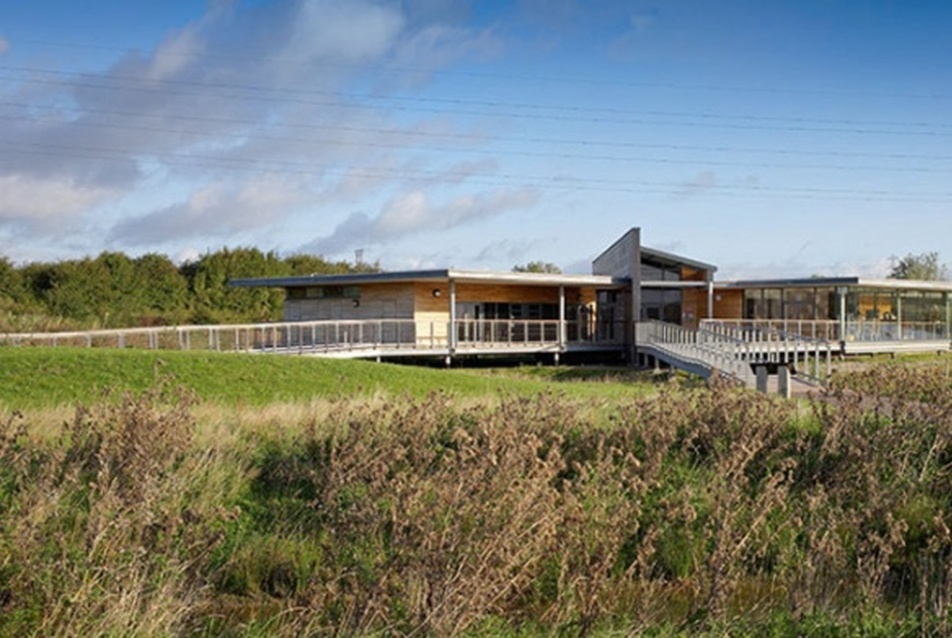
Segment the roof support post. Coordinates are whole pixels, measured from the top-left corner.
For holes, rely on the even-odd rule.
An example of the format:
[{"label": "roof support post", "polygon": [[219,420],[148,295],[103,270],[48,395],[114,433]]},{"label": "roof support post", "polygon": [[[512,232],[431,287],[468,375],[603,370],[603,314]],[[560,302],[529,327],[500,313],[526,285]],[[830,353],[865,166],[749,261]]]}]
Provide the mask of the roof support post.
[{"label": "roof support post", "polygon": [[450,355],[454,354],[456,349],[458,336],[457,332],[456,301],[456,283],[454,278],[449,278],[449,328],[448,343]]},{"label": "roof support post", "polygon": [[846,299],[848,288],[843,286],[835,288],[838,299],[839,341],[846,341]]},{"label": "roof support post", "polygon": [[558,341],[559,351],[564,351],[566,346],[566,314],[565,293],[565,289],[564,285],[559,285],[559,313],[558,336]]},{"label": "roof support post", "polygon": [[714,319],[714,285],[712,273],[708,272],[707,277],[707,319]]},{"label": "roof support post", "polygon": [[897,339],[901,341],[903,339],[902,328],[902,294],[900,290],[896,290],[894,294],[896,295],[896,303]]},{"label": "roof support post", "polygon": [[952,295],[951,297],[947,291],[943,295],[946,310],[945,325],[945,331],[943,335],[946,340],[950,340],[950,328],[952,328],[952,305],[950,305],[950,300],[952,300]]}]

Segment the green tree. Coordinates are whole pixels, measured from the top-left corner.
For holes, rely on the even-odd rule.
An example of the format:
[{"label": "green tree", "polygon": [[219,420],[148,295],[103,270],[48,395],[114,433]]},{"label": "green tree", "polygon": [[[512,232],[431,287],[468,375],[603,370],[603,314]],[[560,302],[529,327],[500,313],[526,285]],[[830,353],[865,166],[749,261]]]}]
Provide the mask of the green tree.
[{"label": "green tree", "polygon": [[558,266],[550,262],[532,261],[522,265],[516,265],[512,268],[512,272],[529,273],[561,274],[562,270]]},{"label": "green tree", "polygon": [[232,288],[228,284],[231,279],[261,277],[279,277],[289,275],[288,266],[272,251],[265,253],[256,248],[224,248],[213,253],[207,253],[194,262],[183,265],[181,270],[189,282],[191,313],[192,320],[199,323],[224,323],[238,321],[273,321],[281,318],[284,295],[284,290],[268,288]]},{"label": "green tree", "polygon": [[102,262],[88,258],[77,260],[67,260],[51,264],[32,264],[23,271],[31,290],[48,315],[74,320],[82,323],[102,326],[107,318],[112,299],[108,289],[110,280],[109,271]]},{"label": "green tree", "polygon": [[26,300],[26,292],[22,276],[18,269],[5,257],[0,257],[0,312],[14,312],[21,307]]},{"label": "green tree", "polygon": [[940,261],[938,252],[933,251],[919,254],[908,253],[904,258],[895,258],[896,262],[893,266],[888,276],[888,278],[933,281],[948,280],[948,267]]},{"label": "green tree", "polygon": [[186,319],[189,298],[188,282],[175,265],[167,256],[154,253],[149,253],[136,258],[133,263],[135,281],[141,291],[135,311],[138,316],[138,323],[151,325],[180,323]]}]

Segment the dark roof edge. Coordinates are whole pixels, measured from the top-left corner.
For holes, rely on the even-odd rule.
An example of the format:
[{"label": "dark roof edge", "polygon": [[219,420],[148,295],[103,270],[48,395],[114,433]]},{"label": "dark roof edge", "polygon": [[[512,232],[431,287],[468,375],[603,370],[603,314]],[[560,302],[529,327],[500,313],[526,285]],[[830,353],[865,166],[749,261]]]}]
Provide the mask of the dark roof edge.
[{"label": "dark roof edge", "polygon": [[401,271],[370,273],[352,273],[332,275],[321,275],[263,278],[244,278],[229,280],[229,286],[240,288],[271,287],[296,287],[338,285],[352,285],[378,283],[406,283],[418,281],[444,281],[455,279],[462,282],[537,285],[549,286],[560,285],[591,286],[607,286],[614,287],[628,285],[628,280],[595,275],[556,274],[461,270],[444,270]]},{"label": "dark roof edge", "polygon": [[229,281],[229,286],[250,288],[255,287],[293,287],[313,285],[335,285],[352,284],[366,282],[398,282],[418,280],[449,279],[449,270],[398,271],[369,273],[317,274],[299,276],[264,278],[247,278],[233,279]]},{"label": "dark roof edge", "polygon": [[652,256],[695,268],[709,271],[713,273],[717,271],[717,266],[715,265],[703,262],[676,254],[645,246],[641,246],[641,251],[643,255]]},{"label": "dark roof edge", "polygon": [[875,288],[932,290],[952,292],[952,281],[937,281],[894,279],[876,279],[853,276],[839,276],[835,277],[822,277],[752,280],[742,280],[715,282],[715,288],[751,288],[784,287],[835,286],[854,286]]}]

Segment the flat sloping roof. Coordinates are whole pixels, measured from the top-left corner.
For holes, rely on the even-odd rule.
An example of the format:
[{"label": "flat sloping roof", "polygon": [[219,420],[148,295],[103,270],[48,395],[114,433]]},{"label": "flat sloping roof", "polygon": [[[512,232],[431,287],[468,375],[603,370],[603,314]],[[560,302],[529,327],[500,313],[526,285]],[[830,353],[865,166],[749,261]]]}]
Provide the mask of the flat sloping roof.
[{"label": "flat sloping roof", "polygon": [[596,275],[584,275],[443,269],[437,270],[397,271],[373,273],[353,273],[333,275],[316,274],[307,276],[232,279],[228,284],[234,287],[279,287],[288,288],[331,285],[354,285],[378,283],[409,283],[421,281],[446,281],[453,280],[464,283],[488,283],[500,285],[571,286],[579,286],[609,288],[619,288],[628,285],[628,280]]},{"label": "flat sloping roof", "polygon": [[841,276],[839,277],[822,277],[779,279],[725,281],[715,283],[715,288],[721,289],[738,288],[785,288],[831,286],[843,286],[901,290],[920,290],[944,292],[952,292],[952,281],[933,281],[898,279],[885,279],[867,278],[852,276]]},{"label": "flat sloping roof", "polygon": [[699,270],[706,270],[712,273],[717,271],[717,266],[692,259],[679,255],[648,247],[642,245],[641,250],[642,257],[646,256],[675,264],[687,266]]}]

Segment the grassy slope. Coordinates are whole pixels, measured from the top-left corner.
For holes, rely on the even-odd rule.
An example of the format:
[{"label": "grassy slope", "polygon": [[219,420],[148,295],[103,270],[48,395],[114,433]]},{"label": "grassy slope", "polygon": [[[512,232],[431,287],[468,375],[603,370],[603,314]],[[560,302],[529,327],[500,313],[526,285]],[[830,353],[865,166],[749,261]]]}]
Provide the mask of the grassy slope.
[{"label": "grassy slope", "polygon": [[104,388],[140,391],[151,386],[158,377],[166,376],[191,389],[203,400],[226,404],[264,405],[276,402],[306,401],[314,397],[336,397],[379,393],[424,396],[435,389],[461,396],[484,396],[500,393],[535,394],[551,388],[577,398],[615,398],[645,389],[644,384],[632,384],[640,377],[614,372],[574,373],[564,368],[499,372],[435,369],[360,361],[344,361],[313,358],[189,352],[89,349],[1,348],[0,353],[0,405],[14,410],[92,401]]}]

